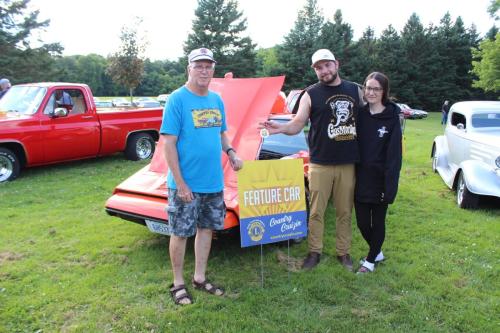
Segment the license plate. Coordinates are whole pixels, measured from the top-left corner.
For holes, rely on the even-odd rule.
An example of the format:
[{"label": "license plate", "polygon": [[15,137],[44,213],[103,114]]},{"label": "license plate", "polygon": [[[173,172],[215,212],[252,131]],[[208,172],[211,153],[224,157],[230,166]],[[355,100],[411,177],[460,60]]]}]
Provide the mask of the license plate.
[{"label": "license plate", "polygon": [[169,224],[162,223],[149,220],[145,220],[146,223],[148,228],[151,232],[157,233],[165,235],[171,235],[171,228]]}]

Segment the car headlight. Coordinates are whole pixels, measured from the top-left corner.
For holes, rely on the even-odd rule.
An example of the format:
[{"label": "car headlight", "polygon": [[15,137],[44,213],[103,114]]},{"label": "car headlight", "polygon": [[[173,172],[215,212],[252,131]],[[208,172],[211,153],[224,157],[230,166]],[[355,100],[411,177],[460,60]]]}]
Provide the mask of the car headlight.
[{"label": "car headlight", "polygon": [[495,161],[495,163],[498,169],[499,167],[500,169],[500,156],[498,156]]}]

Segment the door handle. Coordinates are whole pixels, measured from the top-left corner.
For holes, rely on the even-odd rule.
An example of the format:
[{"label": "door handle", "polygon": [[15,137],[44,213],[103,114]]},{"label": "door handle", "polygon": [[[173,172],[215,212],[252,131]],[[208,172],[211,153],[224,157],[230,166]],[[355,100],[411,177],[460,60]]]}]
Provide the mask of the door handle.
[{"label": "door handle", "polygon": [[88,116],[83,116],[80,118],[85,119],[91,119],[94,117],[90,115]]}]

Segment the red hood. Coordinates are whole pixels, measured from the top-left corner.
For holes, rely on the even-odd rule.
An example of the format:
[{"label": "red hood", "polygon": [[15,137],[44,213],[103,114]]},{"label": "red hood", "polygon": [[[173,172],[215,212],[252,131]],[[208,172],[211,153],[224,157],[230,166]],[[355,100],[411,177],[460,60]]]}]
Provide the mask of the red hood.
[{"label": "red hood", "polygon": [[[284,76],[278,77],[238,79],[212,79],[209,89],[220,94],[224,102],[228,129],[227,134],[238,154],[243,160],[253,160],[257,158],[261,140],[258,128],[258,123],[267,120],[284,81]],[[160,138],[151,163],[119,185],[117,189],[124,191],[164,197],[166,193],[166,175],[168,168],[163,153],[163,139]],[[237,195],[237,175],[231,168],[228,162],[227,156],[223,153],[223,163],[225,183],[225,193],[226,205],[235,207],[237,203],[233,202]]]}]

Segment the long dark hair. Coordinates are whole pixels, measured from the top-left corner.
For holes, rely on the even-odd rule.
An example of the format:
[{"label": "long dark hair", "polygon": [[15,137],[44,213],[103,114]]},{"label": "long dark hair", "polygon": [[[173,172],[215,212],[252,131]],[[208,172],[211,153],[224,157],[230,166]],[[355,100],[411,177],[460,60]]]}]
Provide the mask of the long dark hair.
[{"label": "long dark hair", "polygon": [[366,82],[371,79],[376,79],[374,80],[378,81],[382,88],[383,89],[382,100],[381,100],[384,105],[388,103],[389,101],[389,81],[388,77],[384,74],[380,72],[371,72],[366,78],[364,82],[364,86],[366,86]]}]

